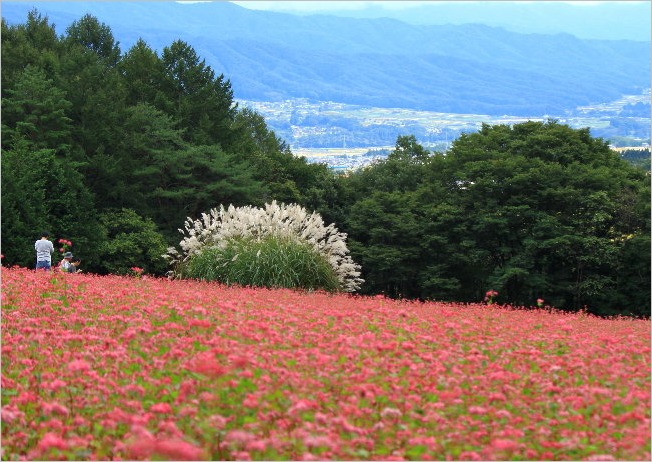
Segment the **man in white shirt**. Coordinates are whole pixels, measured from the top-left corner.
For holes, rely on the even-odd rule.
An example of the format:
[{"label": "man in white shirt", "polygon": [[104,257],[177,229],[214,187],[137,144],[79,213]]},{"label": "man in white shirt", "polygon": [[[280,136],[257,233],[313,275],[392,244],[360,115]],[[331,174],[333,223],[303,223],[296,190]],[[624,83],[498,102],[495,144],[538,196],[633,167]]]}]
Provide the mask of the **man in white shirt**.
[{"label": "man in white shirt", "polygon": [[47,271],[51,270],[51,264],[52,258],[51,256],[54,251],[54,247],[52,243],[49,239],[49,233],[44,231],[41,235],[41,239],[35,242],[36,258],[36,269],[42,269]]}]

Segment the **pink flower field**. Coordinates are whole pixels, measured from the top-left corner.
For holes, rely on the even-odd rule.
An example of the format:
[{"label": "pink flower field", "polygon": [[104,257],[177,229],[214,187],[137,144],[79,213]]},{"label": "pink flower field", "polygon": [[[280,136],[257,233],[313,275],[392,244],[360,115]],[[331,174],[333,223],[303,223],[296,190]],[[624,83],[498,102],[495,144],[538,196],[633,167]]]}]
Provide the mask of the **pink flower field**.
[{"label": "pink flower field", "polygon": [[216,284],[162,279],[37,272],[19,268],[2,268],[2,460],[370,460],[650,460],[650,320],[601,319],[583,313],[565,314],[548,309],[524,310],[498,306],[396,301],[387,298],[228,287]]}]

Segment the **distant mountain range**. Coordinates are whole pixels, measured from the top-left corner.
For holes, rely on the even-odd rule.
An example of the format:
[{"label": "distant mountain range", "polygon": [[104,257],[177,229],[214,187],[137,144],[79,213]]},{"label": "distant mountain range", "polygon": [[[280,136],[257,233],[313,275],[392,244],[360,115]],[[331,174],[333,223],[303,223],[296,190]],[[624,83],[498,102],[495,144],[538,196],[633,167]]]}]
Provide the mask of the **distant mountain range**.
[{"label": "distant mountain range", "polygon": [[[317,2],[278,1],[270,2],[252,1],[233,2],[246,7],[301,15],[318,14],[360,18],[375,18],[390,17],[410,24],[427,25],[468,24],[483,24],[525,34],[549,34],[568,33],[582,39],[613,40],[625,39],[630,40],[649,41],[652,33],[651,26],[652,3],[648,1],[577,1],[573,2],[544,0],[526,1],[485,0],[481,1],[458,1],[433,0],[424,2],[382,1],[347,2],[339,1]],[[309,8],[303,5],[309,3]]]},{"label": "distant mountain range", "polygon": [[257,101],[279,101],[295,98],[379,107],[394,107],[453,113],[535,116],[564,113],[580,106],[618,99],[624,94],[639,94],[650,85],[650,41],[580,39],[569,34],[525,34],[480,24],[438,25],[419,25],[386,18],[350,18],[324,15],[304,16],[247,9],[229,2],[180,3],[176,2],[20,2],[2,1],[2,17],[10,24],[24,23],[29,10],[34,8],[56,25],[58,33],[63,34],[70,23],[88,13],[110,27],[125,53],[140,37],[158,52],[178,39],[188,42],[215,71],[230,80],[236,99]]}]

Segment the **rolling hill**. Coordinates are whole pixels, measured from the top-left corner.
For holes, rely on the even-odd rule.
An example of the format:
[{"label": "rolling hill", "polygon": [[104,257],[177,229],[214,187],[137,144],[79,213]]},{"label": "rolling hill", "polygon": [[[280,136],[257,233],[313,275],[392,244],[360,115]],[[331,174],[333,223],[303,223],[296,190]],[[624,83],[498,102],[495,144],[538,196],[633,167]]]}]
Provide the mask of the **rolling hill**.
[{"label": "rolling hill", "polygon": [[277,101],[296,98],[380,107],[397,107],[440,112],[540,116],[544,114],[561,114],[578,106],[615,99],[624,94],[635,94],[650,86],[650,42],[625,40],[583,40],[569,34],[523,34],[481,24],[441,25],[417,25],[386,18],[350,18],[322,15],[305,16],[250,10],[228,2],[181,3],[177,2],[2,2],[2,16],[10,25],[25,22],[28,11],[34,8],[56,25],[57,32],[63,34],[70,23],[88,13],[110,27],[125,53],[140,37],[159,52],[178,38],[189,43],[218,74],[223,73],[231,82],[236,98],[257,101]]}]

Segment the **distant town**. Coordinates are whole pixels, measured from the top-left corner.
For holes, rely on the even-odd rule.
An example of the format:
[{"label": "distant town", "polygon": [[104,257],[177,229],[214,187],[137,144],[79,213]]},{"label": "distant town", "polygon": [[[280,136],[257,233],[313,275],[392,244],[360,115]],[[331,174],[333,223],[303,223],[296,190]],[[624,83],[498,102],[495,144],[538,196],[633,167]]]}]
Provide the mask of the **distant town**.
[{"label": "distant town", "polygon": [[589,127],[593,136],[601,137],[609,142],[614,148],[635,147],[650,147],[650,88],[637,95],[626,95],[615,101],[580,107],[563,115],[542,115],[534,117],[494,116],[475,114],[453,114],[394,108],[378,108],[349,105],[340,103],[297,99],[275,102],[237,101],[241,107],[249,107],[263,116],[269,128],[288,144],[294,154],[306,157],[309,162],[323,162],[335,170],[345,170],[358,168],[385,157],[391,152],[398,136],[413,134],[421,145],[433,151],[446,151],[452,142],[463,133],[475,132],[485,123],[492,125],[521,123],[529,120],[542,121],[553,119],[575,128]]}]

